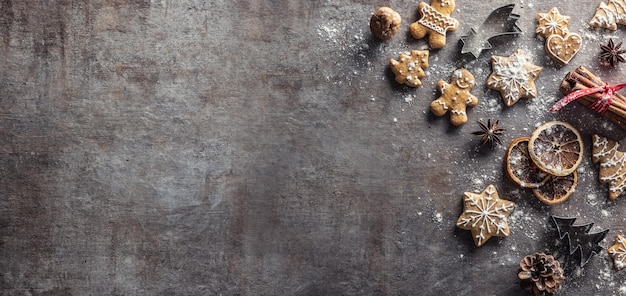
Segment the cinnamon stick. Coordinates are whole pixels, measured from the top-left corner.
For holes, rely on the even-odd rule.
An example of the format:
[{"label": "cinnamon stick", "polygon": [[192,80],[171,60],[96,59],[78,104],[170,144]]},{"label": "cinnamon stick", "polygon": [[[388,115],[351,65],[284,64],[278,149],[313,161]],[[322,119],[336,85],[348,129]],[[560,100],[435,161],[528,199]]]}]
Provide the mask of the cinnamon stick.
[{"label": "cinnamon stick", "polygon": [[[600,78],[596,76],[590,71],[584,67],[582,66],[581,66],[576,69],[574,73],[579,74],[583,77],[587,78],[589,80],[597,86],[599,85],[600,86],[606,84]],[[620,101],[620,103],[626,103],[626,97],[625,97],[619,93],[615,93],[614,96],[614,101]]]},{"label": "cinnamon stick", "polygon": [[[575,72],[568,73],[565,79],[568,80],[572,80],[580,83],[587,88],[591,88],[601,86],[603,86],[605,83],[600,80],[594,75],[583,67],[579,67]],[[613,100],[611,105],[626,111],[626,98],[618,93],[614,93]],[[594,100],[600,96],[593,96]],[[623,119],[626,120],[626,118]]]},{"label": "cinnamon stick", "polygon": [[[577,68],[574,72],[569,72],[563,80],[559,88],[561,92],[568,94],[575,91],[605,85],[605,83],[598,77],[582,66]],[[608,119],[620,126],[621,128],[626,130],[626,97],[620,94],[615,93],[611,104],[608,109],[603,115]],[[592,104],[601,97],[601,93],[595,93],[579,98],[577,101],[586,106],[588,106]]]},{"label": "cinnamon stick", "polygon": [[[618,108],[618,107],[611,105],[607,111],[602,115],[619,126],[626,131],[626,110]],[[570,93],[579,90],[588,88],[580,83],[575,83],[573,87],[568,81],[563,81],[560,88],[564,93]],[[594,103],[598,99],[602,96],[596,93],[591,95],[579,98],[577,101],[587,107]]]}]

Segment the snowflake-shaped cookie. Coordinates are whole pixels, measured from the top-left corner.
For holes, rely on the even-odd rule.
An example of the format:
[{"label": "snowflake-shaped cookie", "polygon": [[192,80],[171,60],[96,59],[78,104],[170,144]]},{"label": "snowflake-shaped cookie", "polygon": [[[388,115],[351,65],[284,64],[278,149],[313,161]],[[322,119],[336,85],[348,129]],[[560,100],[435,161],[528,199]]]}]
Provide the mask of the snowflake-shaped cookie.
[{"label": "snowflake-shaped cookie", "polygon": [[567,27],[570,21],[570,17],[561,15],[556,7],[554,7],[547,13],[537,13],[538,24],[539,23],[535,33],[545,38],[551,35],[556,34],[560,35],[564,38],[569,32]]},{"label": "snowflake-shaped cookie", "polygon": [[513,105],[521,98],[533,98],[537,96],[537,90],[534,82],[543,69],[542,67],[531,64],[526,57],[522,49],[517,49],[511,56],[507,57],[497,56],[493,56],[491,60],[492,64],[492,73],[488,78],[486,83],[488,88],[499,91],[507,108]]},{"label": "snowflake-shaped cookie", "polygon": [[462,229],[471,231],[476,247],[483,245],[491,236],[505,237],[510,235],[507,219],[515,207],[515,203],[505,200],[500,199],[494,185],[489,185],[482,193],[478,194],[469,192],[465,192],[464,201],[464,210],[457,222],[457,227]]},{"label": "snowflake-shaped cookie", "polygon": [[614,244],[607,250],[614,263],[615,270],[620,270],[626,267],[626,242],[625,238],[621,235],[617,234],[615,238]]},{"label": "snowflake-shaped cookie", "polygon": [[425,50],[421,51],[417,50],[411,50],[410,56],[405,54],[400,54],[400,60],[390,59],[390,66],[392,71],[395,75],[395,79],[398,83],[413,87],[417,87],[423,85],[420,79],[425,76],[423,69],[428,67],[429,50]]}]

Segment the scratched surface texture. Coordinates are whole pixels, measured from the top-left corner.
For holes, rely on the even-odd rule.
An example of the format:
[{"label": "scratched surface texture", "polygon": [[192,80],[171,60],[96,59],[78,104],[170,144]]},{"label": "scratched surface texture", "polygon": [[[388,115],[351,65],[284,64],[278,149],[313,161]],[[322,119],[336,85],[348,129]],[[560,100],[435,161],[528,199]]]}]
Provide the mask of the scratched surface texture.
[{"label": "scratched surface texture", "polygon": [[[410,37],[407,26],[418,18],[416,1],[286,0],[282,1],[132,0],[73,1],[69,0],[1,0],[0,5],[0,285],[1,295],[524,295],[516,276],[519,261],[527,254],[544,250],[551,240],[548,215],[572,216],[612,231],[600,245],[608,247],[616,234],[626,232],[626,198],[608,202],[606,187],[597,183],[597,167],[589,157],[592,132],[620,140],[626,136],[624,131],[576,103],[553,115],[545,110],[560,97],[558,85],[565,73],[583,64],[610,83],[624,82],[626,64],[612,70],[598,65],[599,44],[626,37],[623,25],[617,31],[593,30],[587,25],[600,1],[516,1],[522,36],[499,40],[475,61],[460,55],[459,38],[507,1],[458,1],[454,15],[462,26],[449,34],[447,47],[432,51],[423,87],[415,89],[395,84],[388,62],[406,50],[428,48],[427,42]],[[577,191],[565,203],[548,207],[508,181],[501,167],[506,146],[516,137],[527,135],[541,122],[554,119],[570,122],[581,131],[587,146]],[[493,239],[476,249],[468,231],[455,228],[464,191],[479,192],[494,183],[502,197],[518,204],[510,219],[511,237]],[[545,67],[537,82],[540,97],[505,107],[497,92],[485,88],[492,55],[509,56],[517,48],[524,48],[533,63]],[[437,96],[437,80],[447,81],[456,67],[466,67],[476,76],[479,105],[469,110],[469,123],[455,129],[446,118],[434,117],[427,107]],[[543,40],[535,36],[536,12],[547,12],[553,5],[572,18],[569,29],[582,35],[585,45],[570,64],[561,68],[544,54]],[[614,271],[609,256],[603,251],[583,269],[569,274],[560,295],[623,295],[626,273]],[[380,6],[391,6],[404,19],[399,34],[387,43],[374,40],[368,28],[370,15]],[[501,147],[476,150],[476,121],[496,117],[507,130]]]}]

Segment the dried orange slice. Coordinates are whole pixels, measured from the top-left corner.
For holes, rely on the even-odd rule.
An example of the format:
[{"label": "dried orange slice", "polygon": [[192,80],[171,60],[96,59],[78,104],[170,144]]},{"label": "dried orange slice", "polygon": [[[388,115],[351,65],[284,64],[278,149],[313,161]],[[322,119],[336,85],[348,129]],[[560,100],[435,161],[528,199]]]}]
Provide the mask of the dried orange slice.
[{"label": "dried orange slice", "polygon": [[571,174],[575,171],[582,161],[583,157],[583,142],[579,132],[574,127],[567,123],[558,121],[551,121],[545,123],[536,129],[531,135],[528,148],[530,156],[538,168],[554,176],[566,176]]},{"label": "dried orange slice", "polygon": [[538,168],[531,159],[528,150],[528,143],[530,139],[529,137],[521,137],[512,141],[506,152],[504,160],[506,173],[510,180],[516,184],[524,188],[537,188],[546,183],[550,176]]},{"label": "dried orange slice", "polygon": [[574,191],[578,182],[578,175],[575,170],[573,173],[567,176],[554,176],[550,177],[546,183],[540,187],[533,190],[534,195],[540,200],[548,205],[552,205],[561,203],[568,199],[569,197]]}]

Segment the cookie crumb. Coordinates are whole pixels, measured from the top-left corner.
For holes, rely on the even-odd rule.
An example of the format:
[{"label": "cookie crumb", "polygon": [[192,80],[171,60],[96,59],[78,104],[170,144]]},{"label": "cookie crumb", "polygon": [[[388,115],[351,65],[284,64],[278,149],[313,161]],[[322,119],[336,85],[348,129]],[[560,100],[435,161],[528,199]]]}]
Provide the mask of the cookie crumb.
[{"label": "cookie crumb", "polygon": [[438,223],[441,223],[443,220],[442,214],[438,212],[435,213],[435,218]]}]

